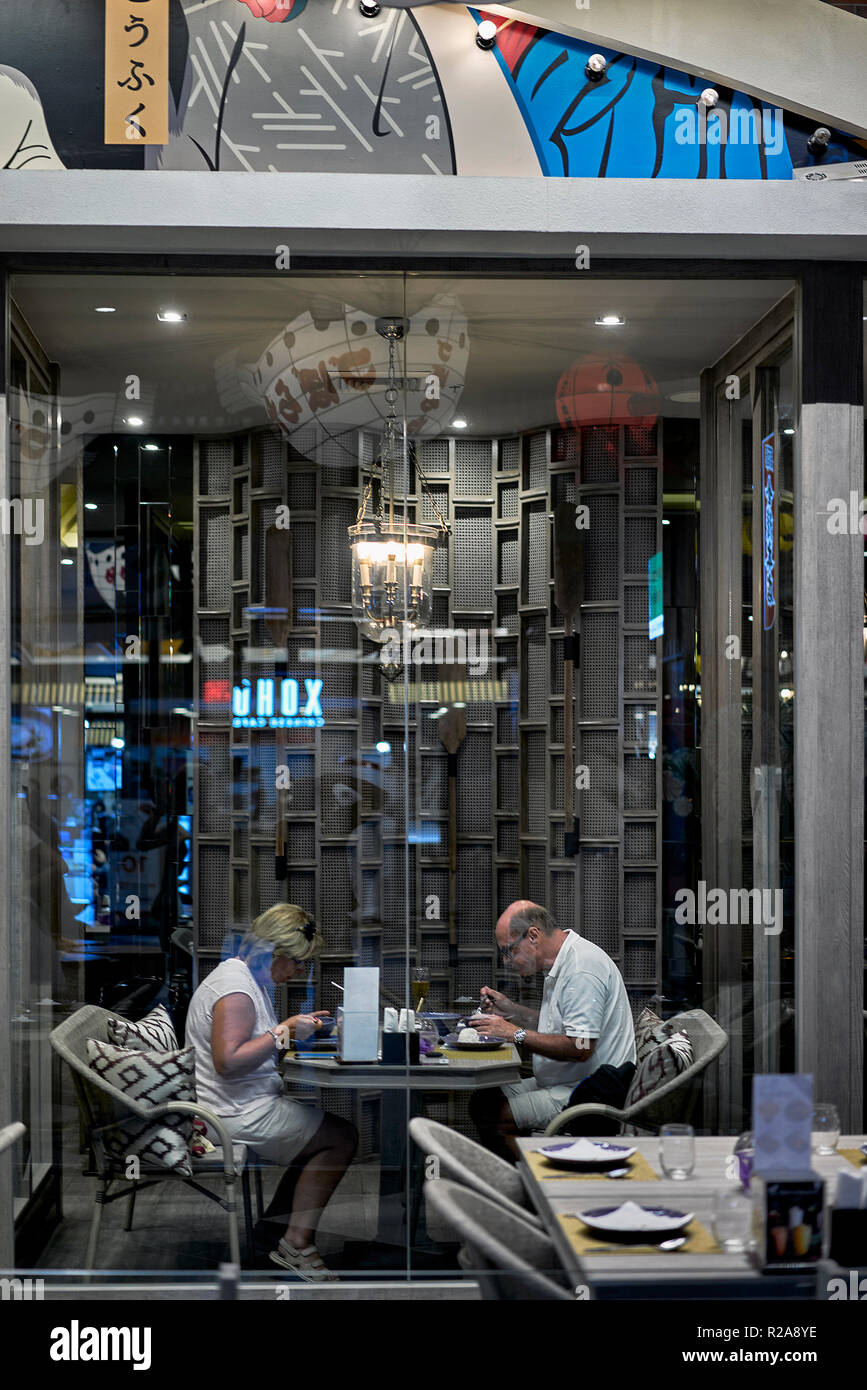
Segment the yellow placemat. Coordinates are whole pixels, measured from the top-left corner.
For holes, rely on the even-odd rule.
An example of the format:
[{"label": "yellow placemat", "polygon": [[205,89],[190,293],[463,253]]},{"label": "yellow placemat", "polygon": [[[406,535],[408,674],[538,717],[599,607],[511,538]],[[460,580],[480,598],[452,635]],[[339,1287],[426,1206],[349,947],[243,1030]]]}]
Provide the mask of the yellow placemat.
[{"label": "yellow placemat", "polygon": [[[535,1178],[540,1181],[556,1179],[561,1180],[599,1180],[605,1177],[605,1169],[595,1169],[588,1171],[560,1168],[550,1164],[540,1152],[525,1152],[525,1157]],[[631,1168],[628,1177],[622,1180],[653,1181],[658,1180],[658,1176],[653,1170],[647,1160],[637,1151],[622,1165]]]},{"label": "yellow placemat", "polygon": [[706,1254],[719,1253],[719,1246],[701,1222],[694,1219],[685,1230],[686,1242],[673,1251],[660,1251],[659,1245],[625,1244],[607,1244],[591,1233],[580,1217],[559,1214],[558,1218],[575,1252],[580,1256],[611,1253],[624,1255],[643,1254]]},{"label": "yellow placemat", "polygon": [[450,1060],[459,1061],[475,1065],[479,1061],[492,1062],[512,1060],[512,1049],[510,1045],[505,1045],[500,1048],[481,1051],[477,1053],[463,1050],[441,1047],[437,1049],[438,1054],[446,1057]]},{"label": "yellow placemat", "polygon": [[843,1148],[839,1148],[835,1151],[847,1159],[850,1163],[859,1168],[867,1166],[867,1156],[859,1149]]}]

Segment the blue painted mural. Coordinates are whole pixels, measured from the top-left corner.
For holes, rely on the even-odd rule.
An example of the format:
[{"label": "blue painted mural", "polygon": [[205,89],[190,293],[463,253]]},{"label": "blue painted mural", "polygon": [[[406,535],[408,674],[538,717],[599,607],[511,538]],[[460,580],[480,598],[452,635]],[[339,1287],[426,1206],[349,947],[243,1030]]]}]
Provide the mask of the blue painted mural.
[{"label": "blue painted mural", "polygon": [[[0,168],[33,170],[79,167],[269,172],[510,173],[553,177],[790,180],[793,168],[815,164],[806,146],[818,122],[755,101],[749,93],[720,88],[718,103],[708,115],[699,102],[707,80],[629,54],[602,50],[608,66],[595,82],[584,71],[593,49],[588,43],[466,5],[387,9],[365,22],[354,0],[169,0],[169,141],[164,145],[106,145],[103,140],[103,64],[104,0],[40,0],[39,6],[0,4]],[[458,99],[468,57],[492,126],[510,132],[499,145],[478,132],[478,105]],[[836,131],[821,164],[864,159],[867,142]],[[472,23],[486,18],[497,23],[496,44],[484,55],[474,47]],[[518,168],[509,141],[527,147]]]}]

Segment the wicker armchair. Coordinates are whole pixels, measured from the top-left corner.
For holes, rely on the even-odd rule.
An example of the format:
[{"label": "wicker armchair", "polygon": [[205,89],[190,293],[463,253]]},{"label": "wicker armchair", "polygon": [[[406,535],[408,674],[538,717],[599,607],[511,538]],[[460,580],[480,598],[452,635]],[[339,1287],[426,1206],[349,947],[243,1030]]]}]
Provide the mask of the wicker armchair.
[{"label": "wicker armchair", "polygon": [[[112,1013],[94,1005],[85,1005],[56,1027],[50,1035],[51,1045],[71,1070],[81,1121],[91,1163],[84,1175],[95,1177],[98,1182],[84,1268],[93,1270],[104,1206],[123,1197],[130,1198],[125,1229],[131,1230],[137,1192],[167,1180],[181,1181],[220,1206],[227,1213],[230,1257],[233,1263],[240,1264],[240,1252],[236,1189],[240,1177],[248,1245],[252,1250],[252,1225],[246,1145],[233,1143],[219,1118],[196,1102],[174,1101],[155,1107],[144,1106],[96,1074],[87,1063],[87,1040],[108,1041],[107,1022]],[[196,1115],[203,1120],[220,1143],[213,1153],[191,1160],[194,1177],[185,1176],[153,1164],[141,1164],[139,1179],[128,1178],[123,1167],[107,1153],[104,1139],[113,1131],[122,1134],[130,1120],[153,1119],[168,1113]],[[221,1176],[226,1194],[222,1197],[194,1179],[195,1176]],[[114,1183],[126,1184],[120,1191],[109,1191]]]},{"label": "wicker armchair", "polygon": [[570,1133],[570,1126],[578,1119],[584,1120],[591,1116],[604,1116],[619,1122],[621,1133],[626,1127],[650,1133],[658,1132],[660,1126],[668,1122],[690,1122],[696,1114],[702,1087],[693,1083],[728,1046],[728,1035],[704,1010],[696,1009],[677,1015],[669,1021],[675,1029],[687,1032],[693,1046],[693,1062],[683,1071],[632,1104],[620,1109],[600,1104],[584,1104],[565,1108],[550,1123],[544,1133],[550,1135]]}]

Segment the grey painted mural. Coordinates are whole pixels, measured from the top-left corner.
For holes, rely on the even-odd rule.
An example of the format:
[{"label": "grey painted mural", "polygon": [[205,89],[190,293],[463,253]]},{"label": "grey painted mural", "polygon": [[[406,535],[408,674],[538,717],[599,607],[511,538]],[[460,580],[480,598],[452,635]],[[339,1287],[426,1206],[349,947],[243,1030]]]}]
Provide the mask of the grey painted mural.
[{"label": "grey painted mural", "polygon": [[[316,1],[293,9],[282,22],[258,22],[239,0],[197,0],[184,6],[189,34],[189,58],[177,131],[166,148],[154,152],[154,163],[163,168],[218,167],[223,170],[375,172],[453,174],[454,158],[439,82],[417,25],[406,10],[385,9],[374,21],[361,18],[355,0]],[[428,135],[432,115],[438,124],[438,139]],[[231,59],[240,36],[241,50],[230,72]],[[216,139],[222,103],[220,142]]]}]

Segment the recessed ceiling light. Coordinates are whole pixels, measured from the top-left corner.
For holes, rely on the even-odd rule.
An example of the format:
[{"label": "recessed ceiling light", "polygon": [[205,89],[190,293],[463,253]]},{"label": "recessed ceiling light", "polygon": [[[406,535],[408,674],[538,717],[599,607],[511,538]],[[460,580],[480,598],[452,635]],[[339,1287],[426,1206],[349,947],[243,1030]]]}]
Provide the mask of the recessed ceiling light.
[{"label": "recessed ceiling light", "polygon": [[385,741],[380,741],[375,744],[376,751],[382,753],[391,752],[391,744]]},{"label": "recessed ceiling light", "polygon": [[161,447],[157,444],[153,443],[147,443],[142,446],[145,451],[160,451]]},{"label": "recessed ceiling light", "polygon": [[66,557],[61,559],[60,564],[64,566],[71,566],[74,564],[74,560],[70,557]]},{"label": "recessed ceiling light", "polygon": [[666,526],[670,525],[670,520],[668,519],[663,519],[662,522],[662,526]]},{"label": "recessed ceiling light", "polygon": [[616,314],[608,314],[595,317],[595,326],[621,326],[625,325],[625,318]]},{"label": "recessed ceiling light", "polygon": [[134,427],[141,427],[144,423],[143,417],[138,416],[132,416],[124,418],[124,423]]},{"label": "recessed ceiling light", "polygon": [[782,431],[784,435],[794,435],[795,431],[793,427],[787,427]]},{"label": "recessed ceiling light", "polygon": [[116,312],[116,308],[113,306],[96,306],[94,311],[98,313],[112,313]]},{"label": "recessed ceiling light", "polygon": [[157,314],[158,321],[169,323],[177,323],[189,321],[187,314],[180,311],[169,309],[160,309]]},{"label": "recessed ceiling light", "polygon": [[85,509],[90,510],[94,510],[98,509],[98,505],[94,502],[86,502],[84,505]]},{"label": "recessed ceiling light", "polygon": [[452,424],[453,428],[459,429],[463,429],[467,428],[468,423],[466,419],[462,417],[453,419]]}]

